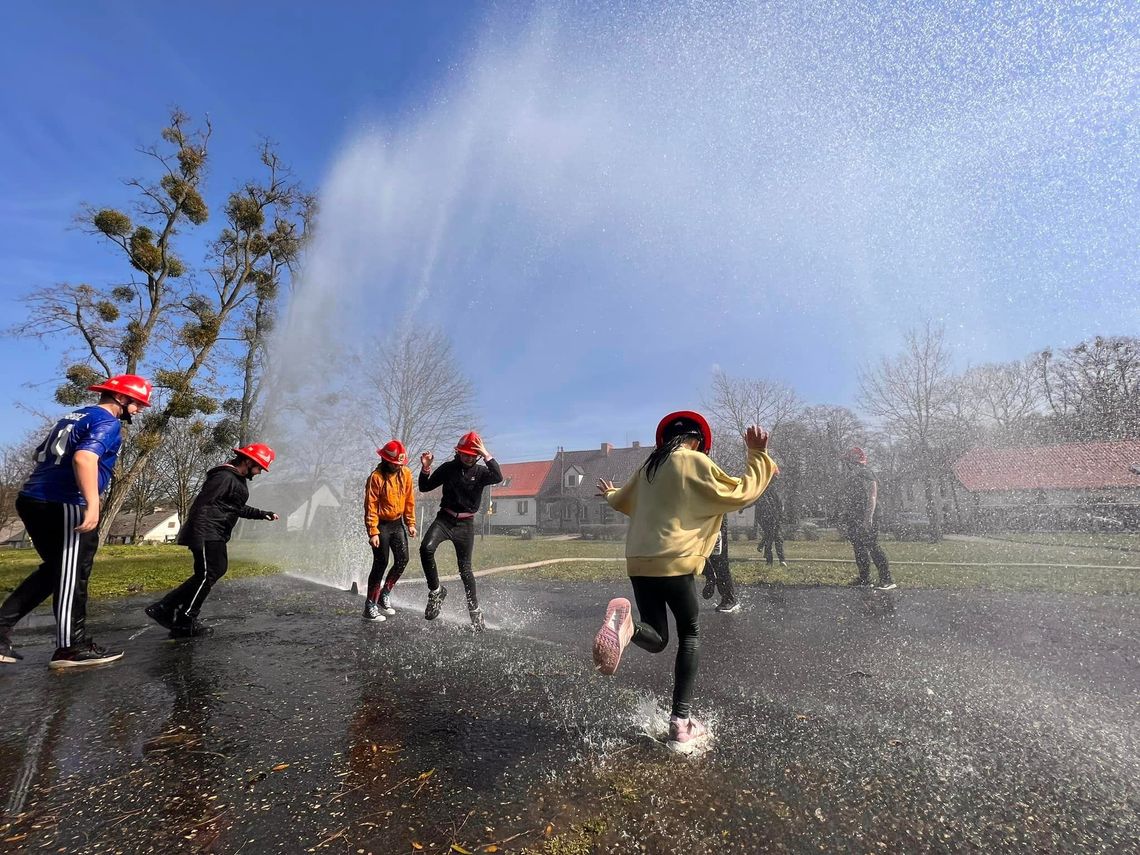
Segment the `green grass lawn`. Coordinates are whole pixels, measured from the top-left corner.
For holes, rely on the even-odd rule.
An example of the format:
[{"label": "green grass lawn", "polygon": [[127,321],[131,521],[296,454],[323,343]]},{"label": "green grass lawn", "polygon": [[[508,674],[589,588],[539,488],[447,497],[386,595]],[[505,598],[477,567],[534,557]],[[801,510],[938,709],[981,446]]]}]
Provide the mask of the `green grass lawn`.
[{"label": "green grass lawn", "polygon": [[[1122,538],[1137,536],[1066,534],[1024,536],[1036,542],[1023,542],[999,538],[944,541],[936,544],[884,541],[884,548],[892,561],[894,578],[905,588],[977,588],[1018,591],[1061,591],[1101,594],[1140,593],[1140,569],[1140,556],[1120,548],[1130,544]],[[610,558],[614,561],[569,561],[543,567],[507,572],[510,576],[551,581],[624,581],[624,542],[537,539],[528,541],[506,536],[489,536],[476,540],[475,565],[477,570],[555,559]],[[767,567],[757,552],[755,541],[730,541],[733,573],[740,582],[788,585],[842,585],[855,574],[849,543],[834,539],[786,543],[789,568]],[[108,546],[99,551],[90,585],[91,596],[97,598],[166,590],[181,582],[192,571],[189,551],[176,545]],[[305,546],[283,542],[263,543],[245,541],[232,544],[229,578],[264,575],[295,567],[305,569]],[[39,562],[33,550],[0,551],[0,597],[8,594]],[[436,554],[441,573],[449,575],[456,571],[454,553],[446,543]],[[418,574],[417,540],[412,542],[413,556],[409,573]],[[329,553],[320,545],[310,551],[314,561]],[[367,547],[360,545],[361,572],[366,570]],[[1107,569],[1088,569],[1064,565],[1105,565]],[[925,566],[912,565],[907,562],[924,562]]]},{"label": "green grass lawn", "polygon": [[[183,582],[192,573],[192,560],[189,552],[185,547],[170,545],[109,546],[99,549],[89,584],[89,596],[96,598],[125,596],[134,593],[164,591]],[[6,596],[40,563],[34,549],[0,551],[0,597]],[[254,559],[237,557],[231,560],[226,578],[264,575],[278,571],[275,566]]]}]

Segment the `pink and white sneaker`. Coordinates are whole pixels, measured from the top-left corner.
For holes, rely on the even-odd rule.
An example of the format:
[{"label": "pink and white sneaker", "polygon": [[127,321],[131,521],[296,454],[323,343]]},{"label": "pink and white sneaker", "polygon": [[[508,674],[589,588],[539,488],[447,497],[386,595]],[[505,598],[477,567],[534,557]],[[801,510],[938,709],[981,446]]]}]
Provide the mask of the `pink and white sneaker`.
[{"label": "pink and white sneaker", "polygon": [[670,720],[670,729],[667,747],[673,752],[686,755],[702,748],[709,742],[710,734],[706,726],[694,718],[679,718],[673,715]]},{"label": "pink and white sneaker", "polygon": [[615,598],[609,602],[602,627],[597,634],[594,641],[593,656],[597,670],[602,674],[611,675],[616,672],[621,656],[634,634],[634,627],[631,615],[631,604],[627,598]]}]

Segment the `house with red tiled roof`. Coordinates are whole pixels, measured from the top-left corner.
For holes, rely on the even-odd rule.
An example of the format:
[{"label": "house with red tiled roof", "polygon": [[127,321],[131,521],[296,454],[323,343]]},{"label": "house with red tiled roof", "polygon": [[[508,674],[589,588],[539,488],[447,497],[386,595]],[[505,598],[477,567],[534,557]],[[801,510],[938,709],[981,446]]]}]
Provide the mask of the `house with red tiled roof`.
[{"label": "house with red tiled roof", "polygon": [[504,481],[489,488],[489,498],[492,504],[491,529],[529,528],[534,529],[537,524],[537,496],[553,464],[551,460],[500,464]]},{"label": "house with red tiled roof", "polygon": [[538,530],[544,532],[581,532],[582,525],[603,525],[624,524],[626,518],[610,508],[597,494],[596,481],[602,478],[620,485],[631,478],[652,451],[652,447],[644,447],[638,442],[633,442],[629,448],[618,448],[609,443],[601,443],[598,449],[575,451],[558,450],[538,496]]},{"label": "house with red tiled roof", "polygon": [[1049,446],[971,449],[952,465],[955,478],[967,497],[975,521],[984,527],[1073,527],[1140,528],[1140,440],[1124,440],[1112,442],[1071,443]]}]

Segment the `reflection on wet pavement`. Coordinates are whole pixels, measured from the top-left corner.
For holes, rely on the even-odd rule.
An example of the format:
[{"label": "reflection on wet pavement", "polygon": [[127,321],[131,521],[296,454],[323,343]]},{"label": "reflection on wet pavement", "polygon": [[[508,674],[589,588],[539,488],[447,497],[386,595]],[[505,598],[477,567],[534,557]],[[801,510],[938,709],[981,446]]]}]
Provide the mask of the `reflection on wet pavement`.
[{"label": "reflection on wet pavement", "polygon": [[732,616],[705,612],[698,710],[714,722],[715,744],[705,756],[687,760],[672,756],[650,736],[663,722],[673,657],[632,651],[613,680],[592,673],[588,644],[613,585],[551,585],[488,578],[483,587],[491,631],[478,637],[455,608],[432,625],[423,621],[420,586],[400,585],[395,618],[378,625],[359,621],[359,599],[308,583],[279,578],[221,585],[211,603],[217,633],[210,639],[174,642],[144,625],[140,601],[118,603],[95,628],[100,638],[128,645],[125,660],[105,669],[61,674],[48,672],[49,636],[23,633],[25,663],[0,672],[5,718],[0,743],[0,776],[5,814],[0,834],[5,851],[130,852],[699,852],[1140,851],[1140,779],[1135,714],[1140,696],[1138,610],[1133,598],[925,591],[895,592],[747,588],[747,611]]}]

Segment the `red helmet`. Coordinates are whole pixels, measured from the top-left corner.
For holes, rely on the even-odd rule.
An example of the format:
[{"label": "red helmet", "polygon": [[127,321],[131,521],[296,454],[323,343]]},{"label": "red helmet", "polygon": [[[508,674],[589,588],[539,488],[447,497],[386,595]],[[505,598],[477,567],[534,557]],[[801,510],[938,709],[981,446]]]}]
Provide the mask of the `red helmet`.
[{"label": "red helmet", "polygon": [[260,443],[254,443],[243,447],[232,449],[235,453],[246,457],[251,460],[265,470],[268,471],[276,456],[274,451],[267,445]]},{"label": "red helmet", "polygon": [[868,460],[865,451],[859,447],[852,447],[842,455],[842,459],[846,461],[863,465],[867,464]]},{"label": "red helmet", "polygon": [[142,406],[147,408],[151,403],[152,383],[144,377],[132,374],[123,374],[114,376],[105,381],[87,387],[88,391],[122,394]]},{"label": "red helmet", "polygon": [[693,411],[678,411],[665,416],[659,423],[656,433],[656,444],[659,448],[666,442],[676,436],[683,434],[696,434],[700,436],[701,442],[698,450],[707,453],[711,450],[712,442],[712,433],[707,421],[701,414]]},{"label": "red helmet", "polygon": [[481,445],[481,439],[478,433],[474,431],[470,431],[462,436],[454,449],[461,454],[478,455],[481,453],[477,446]]},{"label": "red helmet", "polygon": [[405,447],[398,439],[393,439],[386,444],[381,448],[377,449],[377,454],[384,460],[393,464],[402,465],[406,464],[407,460],[407,452]]}]

